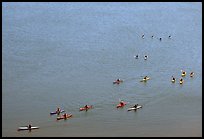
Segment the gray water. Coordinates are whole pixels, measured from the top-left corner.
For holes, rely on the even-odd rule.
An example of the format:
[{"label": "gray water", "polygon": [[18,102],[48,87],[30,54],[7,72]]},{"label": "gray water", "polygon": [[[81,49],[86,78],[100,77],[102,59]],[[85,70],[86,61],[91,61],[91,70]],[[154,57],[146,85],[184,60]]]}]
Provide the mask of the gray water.
[{"label": "gray water", "polygon": [[[202,136],[202,30],[202,3],[2,3],[2,45],[2,136],[117,136]],[[72,113],[74,117],[64,121],[56,121],[56,116],[49,116],[50,111],[54,111],[59,106],[68,113]],[[39,130],[17,132],[17,128],[28,124],[32,122],[32,126],[40,126]],[[136,103],[140,104],[144,107],[135,112],[127,112],[127,108]],[[79,108],[87,104],[95,107],[87,112],[79,112]],[[115,108],[121,98],[128,103],[124,108],[120,109]],[[187,75],[184,79],[184,84],[180,85],[178,81],[181,76],[181,70],[185,70]],[[113,85],[112,81],[120,77],[124,82],[118,85]],[[145,83],[139,81],[146,75],[152,79]],[[170,83],[172,74],[177,80],[175,84]],[[191,79],[188,73],[195,71],[195,76]],[[143,55],[148,55],[148,61],[143,59]],[[139,53],[139,60],[133,57]],[[146,34],[143,40],[141,35]],[[167,37],[171,35],[171,40]],[[161,36],[162,41],[158,41]]]}]

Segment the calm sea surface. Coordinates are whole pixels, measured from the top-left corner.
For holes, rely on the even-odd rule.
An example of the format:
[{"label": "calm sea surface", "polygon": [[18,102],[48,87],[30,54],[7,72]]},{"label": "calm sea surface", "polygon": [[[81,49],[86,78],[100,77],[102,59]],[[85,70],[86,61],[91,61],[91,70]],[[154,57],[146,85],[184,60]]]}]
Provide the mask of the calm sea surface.
[{"label": "calm sea surface", "polygon": [[[2,71],[2,136],[100,136],[202,136],[202,3],[2,3]],[[56,121],[56,115],[50,117],[49,112],[54,111],[58,106],[68,113],[72,113],[74,117],[64,121]],[[32,122],[32,126],[40,126],[40,129],[30,132],[24,131],[18,132],[17,128],[28,124]],[[127,108],[137,103],[144,107],[135,112],[127,112]],[[79,112],[79,108],[87,104],[95,107],[87,112]],[[121,99],[129,103],[124,108],[120,109],[115,108]],[[178,81],[181,76],[181,70],[185,70],[187,75],[184,79],[184,84],[180,85]],[[111,83],[119,77],[125,81],[117,86]],[[145,83],[139,81],[146,75],[152,79]],[[172,74],[177,80],[175,84],[171,83]],[[195,71],[195,76],[191,79],[188,73]],[[139,60],[133,57],[139,53]],[[143,55],[148,55],[148,59],[144,60]]]}]

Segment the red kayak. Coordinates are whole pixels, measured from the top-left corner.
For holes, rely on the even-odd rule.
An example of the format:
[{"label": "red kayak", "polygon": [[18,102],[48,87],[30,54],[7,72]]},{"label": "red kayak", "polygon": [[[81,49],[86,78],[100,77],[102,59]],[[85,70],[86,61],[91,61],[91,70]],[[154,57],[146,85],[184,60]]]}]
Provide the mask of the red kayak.
[{"label": "red kayak", "polygon": [[117,80],[112,83],[114,84],[121,84],[119,83],[123,82],[123,80],[119,80],[118,82]]},{"label": "red kayak", "polygon": [[91,105],[89,106],[86,107],[88,108],[84,107],[83,107],[78,110],[82,111],[87,110],[93,108],[93,106]]},{"label": "red kayak", "polygon": [[64,119],[65,120],[73,116],[71,115],[73,114],[67,114],[67,116],[65,118],[63,115],[59,117],[57,117],[57,120],[61,120]]},{"label": "red kayak", "polygon": [[126,104],[124,101],[123,103],[119,103],[116,107],[117,108],[121,108],[125,106]]}]

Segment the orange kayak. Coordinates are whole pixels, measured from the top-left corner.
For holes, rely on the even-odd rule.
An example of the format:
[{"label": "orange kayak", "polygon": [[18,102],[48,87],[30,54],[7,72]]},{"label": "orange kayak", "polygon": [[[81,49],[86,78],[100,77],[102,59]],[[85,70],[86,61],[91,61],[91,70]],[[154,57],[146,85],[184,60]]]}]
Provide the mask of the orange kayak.
[{"label": "orange kayak", "polygon": [[65,120],[73,116],[71,115],[73,114],[69,114],[65,117],[63,116],[57,117],[57,120],[61,120],[64,119]]},{"label": "orange kayak", "polygon": [[89,106],[87,107],[89,108],[83,107],[78,110],[82,111],[87,110],[93,108],[93,106],[91,105]]}]

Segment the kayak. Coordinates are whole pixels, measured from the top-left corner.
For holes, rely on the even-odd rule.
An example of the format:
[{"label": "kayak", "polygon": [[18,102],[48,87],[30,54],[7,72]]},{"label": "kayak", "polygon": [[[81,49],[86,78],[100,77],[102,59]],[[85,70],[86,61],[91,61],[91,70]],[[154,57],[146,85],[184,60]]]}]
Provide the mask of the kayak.
[{"label": "kayak", "polygon": [[57,117],[57,120],[62,120],[62,119],[66,120],[68,118],[72,117],[72,114],[68,114],[65,118],[64,116]]},{"label": "kayak", "polygon": [[175,83],[176,80],[172,80],[172,83]]},{"label": "kayak", "polygon": [[139,82],[145,82],[151,78],[149,77],[145,78],[147,79],[143,79]]},{"label": "kayak", "polygon": [[117,108],[121,108],[125,106],[126,104],[127,103],[123,103],[122,106],[120,102],[116,107]]},{"label": "kayak", "polygon": [[114,81],[113,84],[118,84],[124,81],[122,80],[118,81]]},{"label": "kayak", "polygon": [[18,131],[23,130],[28,130],[39,129],[39,127],[37,126],[30,127],[32,128],[30,129],[27,127],[29,126],[22,126],[18,128]]},{"label": "kayak", "polygon": [[183,75],[183,72],[181,76],[182,76],[182,77],[186,75],[186,71]]},{"label": "kayak", "polygon": [[183,84],[183,81],[178,82],[181,84]]},{"label": "kayak", "polygon": [[[56,111],[54,112],[50,112],[50,115],[58,114]],[[65,110],[60,110],[60,114],[61,113],[65,112]]]},{"label": "kayak", "polygon": [[138,108],[132,107],[127,109],[127,111],[137,110],[138,109],[142,108],[142,106],[140,105],[138,106],[136,107]]},{"label": "kayak", "polygon": [[83,107],[78,110],[81,111],[87,110],[93,108],[93,106],[91,105],[89,106],[88,107],[88,108]]}]

